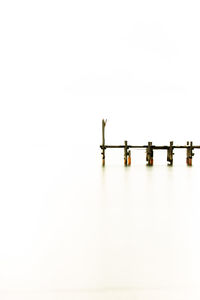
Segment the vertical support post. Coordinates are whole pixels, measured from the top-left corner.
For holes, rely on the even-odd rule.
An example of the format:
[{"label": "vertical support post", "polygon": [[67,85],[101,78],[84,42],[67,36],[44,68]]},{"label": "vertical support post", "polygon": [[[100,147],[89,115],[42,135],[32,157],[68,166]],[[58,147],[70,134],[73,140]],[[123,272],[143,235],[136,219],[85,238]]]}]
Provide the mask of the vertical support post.
[{"label": "vertical support post", "polygon": [[149,166],[153,166],[153,153],[152,142],[148,142],[148,146],[146,150],[146,157],[147,165]]},{"label": "vertical support post", "polygon": [[124,166],[127,166],[127,158],[128,152],[127,141],[124,141]]},{"label": "vertical support post", "polygon": [[187,141],[186,155],[186,163],[188,166],[189,162],[189,141]]},{"label": "vertical support post", "polygon": [[102,145],[101,150],[102,148],[102,154],[101,152],[102,156],[102,166],[105,166],[105,148],[106,150],[105,145],[105,128],[107,120],[102,119]]},{"label": "vertical support post", "polygon": [[174,165],[173,164],[173,154],[174,156],[173,149],[173,141],[170,141],[170,145],[167,151],[167,161],[168,161],[170,166]]},{"label": "vertical support post", "polygon": [[192,166],[192,157],[194,156],[193,149],[193,141],[192,143],[191,141],[189,145],[189,141],[187,141],[187,146],[188,146],[186,150],[186,162],[188,166]]},{"label": "vertical support post", "polygon": [[128,154],[128,166],[131,166],[131,151],[129,149]]}]

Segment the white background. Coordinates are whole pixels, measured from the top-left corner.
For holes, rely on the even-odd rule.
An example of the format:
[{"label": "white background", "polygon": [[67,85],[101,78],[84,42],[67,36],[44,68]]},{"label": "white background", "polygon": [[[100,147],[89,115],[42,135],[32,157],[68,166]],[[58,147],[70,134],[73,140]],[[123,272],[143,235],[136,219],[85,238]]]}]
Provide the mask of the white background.
[{"label": "white background", "polygon": [[[138,140],[150,138],[161,142],[170,138],[184,140],[188,138],[198,140],[199,134],[198,124],[199,84],[200,73],[199,6],[198,1],[87,1],[1,1],[0,15],[1,45],[1,141],[1,150],[8,146],[17,147],[27,146],[62,145],[68,143],[89,145],[87,142],[99,144],[101,131],[96,130],[102,117],[108,118],[115,127],[116,136],[112,135],[112,139],[124,139],[124,131]],[[120,122],[124,125],[116,127]]]},{"label": "white background", "polygon": [[[86,254],[79,255],[80,245],[87,245],[87,236],[80,232],[81,225],[87,233],[95,216],[86,221],[80,210],[85,209],[81,199],[101,198],[101,162],[99,145],[101,141],[101,118],[107,118],[106,137],[108,143],[122,143],[126,139],[132,143],[143,144],[150,140],[157,144],[168,144],[170,140],[183,145],[187,140],[193,140],[195,144],[200,144],[199,120],[200,78],[200,6],[199,1],[63,1],[0,1],[0,251],[0,287],[2,291],[87,288],[96,286],[97,278],[90,273],[84,271],[88,265],[101,268],[101,259],[94,254],[89,264]],[[101,243],[99,239],[92,253],[97,253]],[[118,157],[118,165],[123,163],[123,155]],[[95,170],[96,177],[92,178],[91,165]],[[75,232],[78,232],[78,238],[73,244]],[[88,209],[85,217],[91,216]],[[185,164],[185,153],[181,164]],[[148,285],[148,277],[143,281]],[[87,205],[94,205],[88,200]],[[98,205],[94,209],[98,211]],[[85,253],[89,250],[85,247]]]}]

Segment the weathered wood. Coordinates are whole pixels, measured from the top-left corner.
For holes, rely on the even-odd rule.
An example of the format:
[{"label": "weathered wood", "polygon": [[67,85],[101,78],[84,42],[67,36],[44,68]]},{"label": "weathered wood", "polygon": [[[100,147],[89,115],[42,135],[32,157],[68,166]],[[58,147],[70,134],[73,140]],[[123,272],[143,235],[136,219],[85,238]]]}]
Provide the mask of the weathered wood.
[{"label": "weathered wood", "polygon": [[[105,149],[110,148],[124,148],[124,145],[111,145],[113,146],[109,145],[104,145],[104,146]],[[100,148],[103,149],[103,145],[100,145]]]},{"label": "weathered wood", "polygon": [[153,150],[167,150],[167,162],[169,162],[169,165],[173,165],[173,154],[174,156],[173,150],[176,149],[186,149],[186,161],[187,165],[191,166],[192,164],[192,158],[194,155],[193,150],[196,149],[200,149],[200,145],[193,145],[193,143],[188,141],[186,145],[174,145],[172,140],[169,146],[167,145],[160,146],[152,145],[152,142],[148,142],[148,144],[146,145],[128,145],[128,141],[124,141],[124,145],[106,145],[105,142],[105,128],[107,120],[102,119],[102,145],[99,146],[102,150],[101,155],[102,153],[102,164],[104,167],[105,163],[105,150],[108,149],[124,149],[124,166],[131,165],[131,153],[130,148],[135,149],[145,149],[146,151],[146,159],[148,167],[153,165]]},{"label": "weathered wood", "polygon": [[132,165],[131,164],[131,151],[129,149],[128,154],[128,166]]},{"label": "weathered wood", "polygon": [[194,156],[193,149],[194,149],[193,146],[193,142],[190,142],[190,144],[188,140],[187,143],[188,148],[186,150],[186,162],[188,166],[192,166],[192,157]]},{"label": "weathered wood", "polygon": [[124,141],[124,166],[127,166],[127,156],[128,152],[127,145],[127,141]]},{"label": "weathered wood", "polygon": [[[104,146],[105,149],[110,148],[123,148],[126,146],[122,145],[100,145],[100,147],[102,150]],[[170,146],[164,145],[165,146],[160,146],[152,145],[152,149],[155,150],[166,150],[170,148]],[[127,145],[127,148],[144,149],[148,148],[148,145],[141,145],[143,146],[135,145]],[[189,145],[179,146],[173,145],[172,149],[186,149],[190,147],[190,145],[188,146]],[[194,145],[193,144],[192,149],[200,149],[200,146]]]},{"label": "weathered wood", "polygon": [[173,149],[173,141],[171,141],[170,144],[169,148],[167,150],[167,160],[172,167],[173,164],[173,154],[174,156]]},{"label": "weathered wood", "polygon": [[152,166],[153,164],[153,153],[152,142],[148,142],[148,146],[146,150],[146,158],[147,164],[148,166]]},{"label": "weathered wood", "polygon": [[102,121],[102,148],[101,146],[102,152],[102,166],[106,165],[105,164],[105,148],[106,150],[105,145],[105,130],[106,122],[103,118]]}]

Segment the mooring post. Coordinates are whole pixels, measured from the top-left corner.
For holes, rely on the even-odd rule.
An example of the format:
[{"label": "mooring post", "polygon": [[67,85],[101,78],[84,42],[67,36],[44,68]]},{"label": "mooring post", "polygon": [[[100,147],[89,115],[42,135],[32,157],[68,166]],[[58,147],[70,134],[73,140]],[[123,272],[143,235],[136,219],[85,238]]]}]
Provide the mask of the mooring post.
[{"label": "mooring post", "polygon": [[124,166],[127,166],[127,160],[128,150],[127,145],[127,141],[124,141]]},{"label": "mooring post", "polygon": [[187,141],[186,155],[186,164],[189,165],[189,141]]},{"label": "mooring post", "polygon": [[129,149],[128,154],[128,166],[132,165],[131,164],[131,151]]},{"label": "mooring post", "polygon": [[146,150],[146,158],[147,164],[148,166],[152,166],[153,164],[153,155],[152,142],[148,142],[148,146]]},{"label": "mooring post", "polygon": [[102,156],[102,166],[105,166],[105,128],[107,120],[102,119],[102,154],[101,152]]},{"label": "mooring post", "polygon": [[192,166],[192,157],[194,156],[193,149],[193,141],[192,143],[191,141],[189,145],[189,141],[187,141],[187,146],[188,146],[186,150],[186,162],[188,166]]},{"label": "mooring post", "polygon": [[173,164],[173,154],[174,156],[173,149],[173,141],[170,141],[170,145],[167,151],[167,161],[168,161],[170,166],[174,165]]}]

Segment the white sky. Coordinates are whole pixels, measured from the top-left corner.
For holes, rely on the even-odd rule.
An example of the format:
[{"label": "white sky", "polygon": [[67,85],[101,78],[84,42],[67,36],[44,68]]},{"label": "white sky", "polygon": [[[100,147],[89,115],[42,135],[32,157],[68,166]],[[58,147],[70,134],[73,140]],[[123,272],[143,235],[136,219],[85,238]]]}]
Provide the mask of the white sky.
[{"label": "white sky", "polygon": [[1,1],[0,8],[0,65],[0,80],[1,84],[0,95],[0,105],[1,149],[5,147],[19,147],[26,145],[61,145],[66,143],[99,145],[101,138],[101,120],[104,116],[109,120],[110,142],[122,142],[126,139],[144,143],[149,139],[159,143],[166,143],[171,140],[183,143],[188,139],[199,142],[199,107],[200,91],[199,87],[200,75],[200,42],[199,35],[200,25],[199,12],[200,6],[199,1],[86,1],[43,1]]}]

